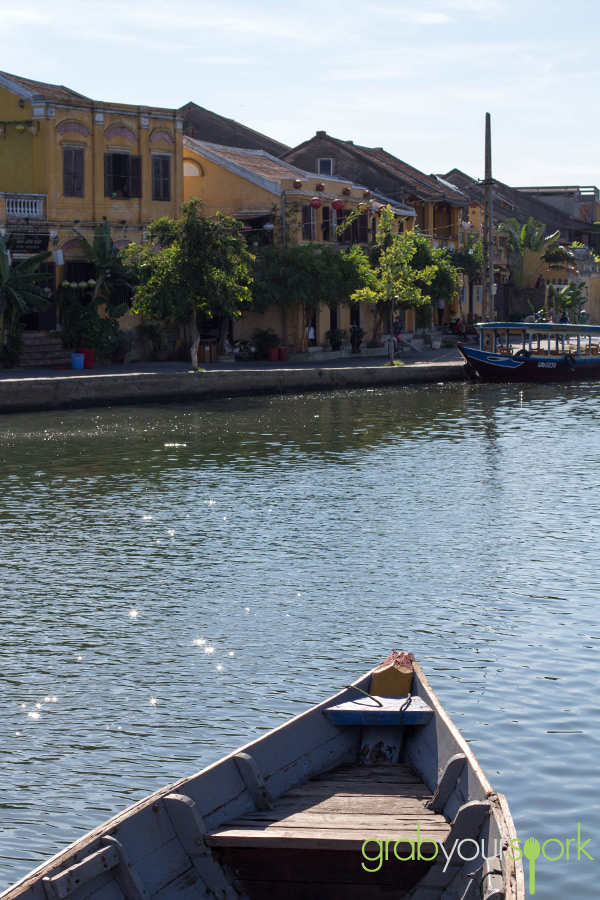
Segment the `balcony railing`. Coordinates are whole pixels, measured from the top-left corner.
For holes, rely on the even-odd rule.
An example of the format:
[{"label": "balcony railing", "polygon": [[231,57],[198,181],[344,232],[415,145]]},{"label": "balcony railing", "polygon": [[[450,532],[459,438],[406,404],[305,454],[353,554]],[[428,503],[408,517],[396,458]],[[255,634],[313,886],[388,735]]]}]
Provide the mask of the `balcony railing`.
[{"label": "balcony railing", "polygon": [[5,219],[21,219],[28,218],[42,220],[46,218],[44,209],[45,203],[45,195],[35,194],[5,194]]}]

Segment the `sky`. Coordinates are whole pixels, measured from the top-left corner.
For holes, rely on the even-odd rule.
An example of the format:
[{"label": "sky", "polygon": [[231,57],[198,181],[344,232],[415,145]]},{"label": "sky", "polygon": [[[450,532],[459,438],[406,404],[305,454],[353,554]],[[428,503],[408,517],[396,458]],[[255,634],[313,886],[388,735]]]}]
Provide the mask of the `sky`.
[{"label": "sky", "polygon": [[456,166],[474,177],[483,178],[485,112],[492,114],[493,176],[512,185],[600,185],[600,117],[598,113],[600,0],[419,0],[407,1],[307,0],[303,3],[268,0],[101,0],[20,0],[0,0],[0,70],[68,87],[97,100],[176,108],[190,100],[294,147],[322,129],[334,137],[383,148],[425,172],[443,174]]}]

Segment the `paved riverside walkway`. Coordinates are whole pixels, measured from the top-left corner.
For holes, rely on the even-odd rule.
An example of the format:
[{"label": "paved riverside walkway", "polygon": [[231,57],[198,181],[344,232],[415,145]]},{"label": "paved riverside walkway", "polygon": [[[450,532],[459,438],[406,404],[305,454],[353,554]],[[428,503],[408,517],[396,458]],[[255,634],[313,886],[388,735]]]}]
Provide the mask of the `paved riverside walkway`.
[{"label": "paved riverside walkway", "polygon": [[386,367],[387,357],[347,357],[322,361],[303,361],[276,362],[256,361],[237,363],[233,361],[202,364],[202,371],[194,374],[186,362],[141,362],[104,366],[86,370],[43,368],[17,368],[0,370],[0,413],[152,402],[175,402],[208,400],[217,397],[271,393],[352,388],[462,380],[466,377],[464,361],[456,348],[426,349],[421,352],[406,350],[403,356],[404,366]]}]

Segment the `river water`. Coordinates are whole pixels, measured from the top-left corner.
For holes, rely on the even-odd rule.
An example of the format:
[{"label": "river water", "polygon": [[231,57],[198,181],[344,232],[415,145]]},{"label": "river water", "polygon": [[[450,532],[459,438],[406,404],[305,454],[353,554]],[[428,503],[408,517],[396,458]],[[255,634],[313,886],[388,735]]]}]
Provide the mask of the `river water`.
[{"label": "river water", "polygon": [[536,862],[537,895],[548,900],[596,898],[600,849],[598,556],[600,443],[600,386],[496,386],[456,385],[225,401],[203,406],[127,408],[6,416],[0,420],[2,470],[0,518],[3,599],[0,608],[0,703],[3,731],[0,789],[0,885],[5,887],[79,835],[148,793],[203,766],[327,696],[378,662],[392,648],[412,649],[497,790],[507,795],[520,837],[562,840],[580,835],[593,858]]}]

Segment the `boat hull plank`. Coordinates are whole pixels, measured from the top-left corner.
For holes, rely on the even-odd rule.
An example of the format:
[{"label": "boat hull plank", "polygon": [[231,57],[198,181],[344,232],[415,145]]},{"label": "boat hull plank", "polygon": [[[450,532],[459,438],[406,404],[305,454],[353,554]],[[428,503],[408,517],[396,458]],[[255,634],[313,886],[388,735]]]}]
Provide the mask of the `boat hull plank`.
[{"label": "boat hull plank", "polygon": [[175,880],[171,882],[161,891],[155,895],[154,900],[215,900],[215,895],[206,885],[195,868],[193,866]]}]

